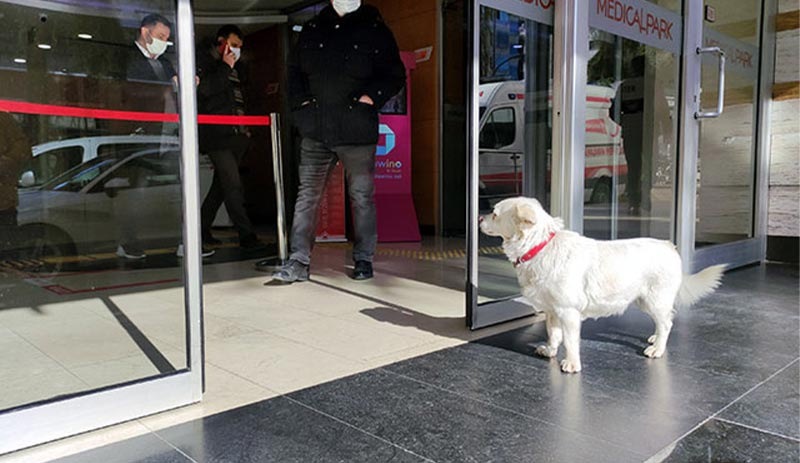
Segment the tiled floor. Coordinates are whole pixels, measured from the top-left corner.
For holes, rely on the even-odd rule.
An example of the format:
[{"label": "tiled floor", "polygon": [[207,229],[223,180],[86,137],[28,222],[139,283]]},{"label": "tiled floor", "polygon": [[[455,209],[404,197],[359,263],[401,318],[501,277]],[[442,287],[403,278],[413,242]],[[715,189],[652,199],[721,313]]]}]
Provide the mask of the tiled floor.
[{"label": "tiled floor", "polygon": [[[452,309],[447,308],[448,297],[420,283],[385,275],[359,290],[370,293],[368,299],[332,290],[332,286],[354,289],[336,270],[320,272],[316,283],[274,289],[275,307],[288,306],[291,313],[271,313],[274,307],[250,302],[250,312],[223,309],[221,304],[234,288],[239,295],[262,284],[258,279],[222,283],[209,289],[209,311],[222,325],[209,340],[209,391],[205,403],[84,437],[83,448],[96,448],[58,460],[65,462],[100,462],[429,461],[536,461],[595,462],[658,461],[783,462],[800,460],[800,323],[797,268],[762,266],[729,272],[720,291],[697,306],[678,315],[665,358],[651,361],[641,354],[652,328],[648,319],[634,310],[623,316],[584,324],[582,347],[584,371],[576,375],[562,375],[556,362],[531,356],[534,346],[545,339],[544,326],[531,320],[481,339],[457,327],[461,297],[454,293]],[[35,461],[36,451],[17,455],[19,461]],[[390,299],[384,308],[374,306],[378,296]],[[109,440],[126,439],[103,447],[103,436]],[[324,318],[325,323],[314,322],[310,314]],[[239,298],[230,307],[249,303]],[[393,291],[404,284],[408,292]]]}]

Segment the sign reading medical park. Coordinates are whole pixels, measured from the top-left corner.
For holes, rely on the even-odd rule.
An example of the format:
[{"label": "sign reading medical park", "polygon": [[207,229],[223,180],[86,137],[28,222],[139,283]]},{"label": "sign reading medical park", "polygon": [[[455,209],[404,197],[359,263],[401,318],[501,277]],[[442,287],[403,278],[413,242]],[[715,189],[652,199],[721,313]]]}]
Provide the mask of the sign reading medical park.
[{"label": "sign reading medical park", "polygon": [[671,52],[677,55],[681,54],[682,17],[676,13],[647,1],[637,0],[591,0],[589,15],[589,23],[591,27],[603,30],[628,39]]}]

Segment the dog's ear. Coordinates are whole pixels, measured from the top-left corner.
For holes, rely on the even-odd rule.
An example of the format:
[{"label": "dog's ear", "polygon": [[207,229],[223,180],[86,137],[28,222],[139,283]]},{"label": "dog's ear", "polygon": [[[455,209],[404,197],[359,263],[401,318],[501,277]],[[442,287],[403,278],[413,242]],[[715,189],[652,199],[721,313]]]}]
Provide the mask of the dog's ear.
[{"label": "dog's ear", "polygon": [[536,220],[536,214],[535,210],[530,204],[521,203],[516,206],[517,219],[521,226],[527,227],[531,227],[535,224]]}]

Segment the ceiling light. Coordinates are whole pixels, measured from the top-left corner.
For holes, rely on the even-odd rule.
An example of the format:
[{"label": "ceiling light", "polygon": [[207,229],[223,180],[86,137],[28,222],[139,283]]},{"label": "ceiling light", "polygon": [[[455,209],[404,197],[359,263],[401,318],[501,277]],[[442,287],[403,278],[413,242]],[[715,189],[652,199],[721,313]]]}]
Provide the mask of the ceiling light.
[{"label": "ceiling light", "polygon": [[52,49],[52,46],[48,44],[37,44],[38,48],[44,50],[48,50]]},{"label": "ceiling light", "polygon": [[27,60],[23,58],[15,58],[14,61],[15,63],[20,64],[26,64],[27,62]]},{"label": "ceiling light", "polygon": [[81,33],[77,35],[78,38],[88,40],[90,40],[94,37],[90,34],[85,33]]}]

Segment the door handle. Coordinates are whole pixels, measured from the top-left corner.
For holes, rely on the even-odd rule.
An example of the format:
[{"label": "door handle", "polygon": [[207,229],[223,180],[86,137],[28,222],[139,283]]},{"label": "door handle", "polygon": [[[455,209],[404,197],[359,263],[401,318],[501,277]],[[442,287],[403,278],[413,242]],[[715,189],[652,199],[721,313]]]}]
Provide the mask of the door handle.
[{"label": "door handle", "polygon": [[694,114],[696,119],[709,118],[717,118],[723,113],[724,107],[725,74],[725,65],[726,61],[725,52],[719,47],[706,47],[704,48],[697,48],[696,53],[700,55],[707,53],[712,53],[718,55],[718,69],[719,73],[717,105],[715,111],[702,111],[702,109]]}]

